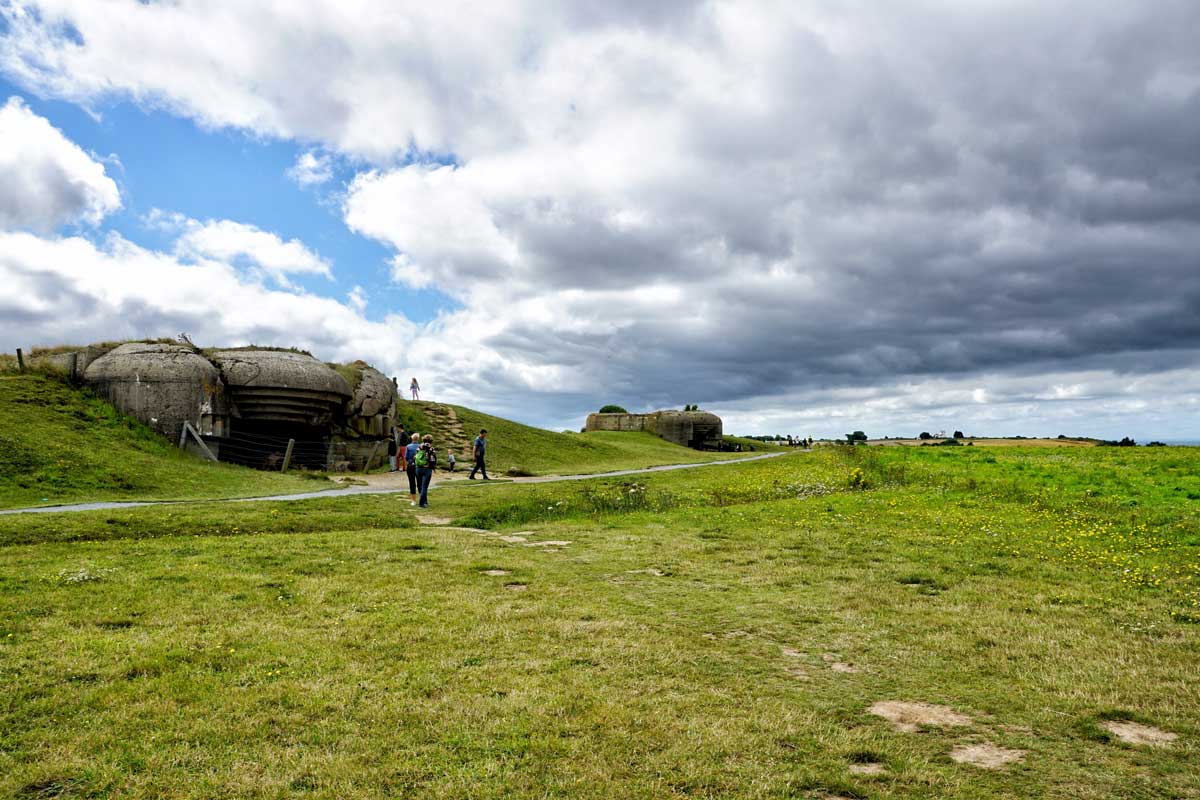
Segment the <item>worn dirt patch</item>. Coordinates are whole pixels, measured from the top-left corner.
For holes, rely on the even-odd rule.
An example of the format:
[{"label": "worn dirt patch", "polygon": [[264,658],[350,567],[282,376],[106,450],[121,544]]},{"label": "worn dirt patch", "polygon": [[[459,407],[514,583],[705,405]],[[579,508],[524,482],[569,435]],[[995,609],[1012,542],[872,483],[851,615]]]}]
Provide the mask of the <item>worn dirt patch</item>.
[{"label": "worn dirt patch", "polygon": [[626,574],[646,574],[657,577],[662,577],[666,575],[665,571],[655,568],[647,568],[645,569],[628,570]]},{"label": "worn dirt patch", "polygon": [[498,537],[502,541],[508,543],[527,543],[526,538],[522,536],[510,535],[503,535]]},{"label": "worn dirt patch", "polygon": [[449,525],[452,521],[451,518],[437,516],[425,514],[419,514],[415,516],[420,524],[426,525],[443,526]]},{"label": "worn dirt patch", "polygon": [[1146,745],[1156,747],[1165,747],[1178,738],[1177,734],[1159,729],[1151,726],[1125,720],[1109,720],[1100,723],[1101,727],[1108,731],[1125,743],[1136,745]]},{"label": "worn dirt patch", "polygon": [[525,542],[525,546],[534,547],[564,547],[570,545],[571,541],[559,540],[543,540],[545,541]]},{"label": "worn dirt patch", "polygon": [[799,650],[789,647],[781,647],[781,654],[786,657],[791,658],[804,658],[806,654]]},{"label": "worn dirt patch", "polygon": [[989,743],[979,743],[958,746],[951,751],[950,756],[955,762],[969,764],[982,768],[995,770],[1003,768],[1009,764],[1021,761],[1025,755],[1025,751],[1005,748]]},{"label": "worn dirt patch", "polygon": [[848,770],[851,774],[866,776],[875,776],[887,774],[887,768],[882,763],[874,762],[856,763],[848,765]]},{"label": "worn dirt patch", "polygon": [[872,714],[889,720],[897,730],[908,732],[916,732],[923,726],[952,727],[968,726],[972,724],[971,718],[946,706],[919,702],[881,701],[872,705],[867,711]]},{"label": "worn dirt patch", "polygon": [[835,672],[847,674],[854,674],[858,673],[862,670],[854,665],[842,662],[829,662],[830,669]]},{"label": "worn dirt patch", "polygon": [[487,576],[505,576],[510,574],[509,571],[501,569],[490,569],[484,570],[480,573]]},{"label": "worn dirt patch", "polygon": [[504,588],[511,591],[518,591],[516,592],[524,591],[528,588],[526,584],[518,583],[507,583]]}]

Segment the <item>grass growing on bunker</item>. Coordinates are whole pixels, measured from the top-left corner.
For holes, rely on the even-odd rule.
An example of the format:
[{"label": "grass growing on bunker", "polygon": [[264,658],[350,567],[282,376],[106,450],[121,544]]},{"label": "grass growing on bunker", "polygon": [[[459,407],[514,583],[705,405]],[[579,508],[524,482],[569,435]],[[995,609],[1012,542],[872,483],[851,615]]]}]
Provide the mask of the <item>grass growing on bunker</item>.
[{"label": "grass growing on bunker", "polygon": [[35,372],[0,374],[0,508],[58,504],[85,500],[182,499],[247,496],[309,491],[319,488],[319,483],[293,475],[285,475],[202,461],[175,448],[170,442],[87,391],[71,387],[60,380]]},{"label": "grass growing on bunker", "polygon": [[[1200,796],[1196,647],[1200,620],[1187,618],[1199,580],[1196,502],[1186,496],[1200,453],[1184,450],[1071,453],[1031,450],[989,454],[830,448],[761,462],[579,483],[445,487],[433,493],[433,510],[459,527],[416,526],[407,504],[390,497],[333,498],[247,507],[193,505],[186,525],[167,517],[180,507],[123,511],[122,539],[109,540],[111,513],[0,520],[0,678],[9,689],[0,710],[0,795],[331,797],[942,797],[1163,798]],[[1150,745],[1112,731],[1161,731]]]}]

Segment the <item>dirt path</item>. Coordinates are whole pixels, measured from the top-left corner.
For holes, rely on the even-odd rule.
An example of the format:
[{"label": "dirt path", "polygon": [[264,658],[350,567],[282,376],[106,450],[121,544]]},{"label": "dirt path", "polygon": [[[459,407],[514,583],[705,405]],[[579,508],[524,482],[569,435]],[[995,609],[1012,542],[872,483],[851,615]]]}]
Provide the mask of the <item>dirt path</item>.
[{"label": "dirt path", "polygon": [[[405,472],[371,474],[354,477],[359,480],[365,479],[367,484],[301,493],[243,498],[217,498],[205,500],[165,501],[135,501],[97,502],[0,510],[0,515],[31,513],[56,513],[133,508],[146,506],[215,503],[287,501],[359,495],[407,493],[408,487]],[[496,479],[489,483],[545,483],[615,477],[737,464],[784,456],[786,451],[712,462],[666,465],[638,469],[589,474]],[[465,472],[459,475],[438,475],[430,485],[431,490],[444,485],[467,481]],[[474,483],[487,485],[483,480]]]}]

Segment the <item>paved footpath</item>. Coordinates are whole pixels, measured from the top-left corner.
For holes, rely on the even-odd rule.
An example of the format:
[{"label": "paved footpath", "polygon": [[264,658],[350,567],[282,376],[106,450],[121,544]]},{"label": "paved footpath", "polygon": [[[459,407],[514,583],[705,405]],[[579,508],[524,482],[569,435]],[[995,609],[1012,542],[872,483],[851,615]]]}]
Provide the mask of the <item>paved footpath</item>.
[{"label": "paved footpath", "polygon": [[[407,494],[407,484],[397,476],[385,474],[369,476],[382,479],[378,485],[358,486],[291,494],[240,498],[225,498],[176,501],[138,501],[85,503],[0,510],[0,515],[32,513],[56,513],[122,509],[138,507],[206,503],[288,501],[359,495],[392,494]],[[493,483],[544,483],[617,477],[696,468],[739,464],[787,455],[786,451],[720,461],[667,465],[638,469],[593,474],[494,479]],[[440,484],[464,482],[465,478],[441,478],[431,484],[430,489],[435,489]]]}]

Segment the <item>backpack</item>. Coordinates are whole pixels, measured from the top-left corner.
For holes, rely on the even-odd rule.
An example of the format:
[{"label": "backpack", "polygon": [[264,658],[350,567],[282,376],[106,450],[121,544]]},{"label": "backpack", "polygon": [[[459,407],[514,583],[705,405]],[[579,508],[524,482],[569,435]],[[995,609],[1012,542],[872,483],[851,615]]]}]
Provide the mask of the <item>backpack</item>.
[{"label": "backpack", "polygon": [[417,467],[426,468],[433,468],[436,464],[436,455],[432,447],[422,446],[415,455],[414,462]]}]

